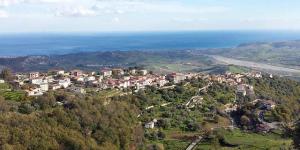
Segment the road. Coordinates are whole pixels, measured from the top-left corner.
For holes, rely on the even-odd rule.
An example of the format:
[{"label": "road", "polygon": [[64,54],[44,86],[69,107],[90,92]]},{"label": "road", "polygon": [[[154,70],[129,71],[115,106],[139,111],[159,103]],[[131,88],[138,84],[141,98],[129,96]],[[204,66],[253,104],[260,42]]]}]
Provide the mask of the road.
[{"label": "road", "polygon": [[[190,144],[186,149],[187,150],[193,150],[195,146],[199,143],[200,143],[203,138],[204,137],[200,136]],[[199,92],[200,92],[207,89],[208,88],[212,85],[212,82],[209,82],[208,85],[205,86],[201,88],[199,88]],[[187,103],[186,106],[188,106],[191,102],[192,100],[193,102],[193,99],[201,97],[202,96],[195,95],[197,96],[192,97]]]},{"label": "road", "polygon": [[263,124],[267,125],[272,129],[278,129],[280,127],[281,123],[279,122],[275,122],[269,123],[265,121],[264,120],[264,112],[266,111],[259,111],[258,114],[258,121],[262,123]]},{"label": "road", "polygon": [[210,82],[209,81],[208,85],[205,86],[199,89],[199,93],[200,92],[204,90],[208,90],[206,89],[208,88],[214,83]]},{"label": "road", "polygon": [[262,63],[247,61],[243,60],[239,60],[231,58],[229,58],[221,56],[214,55],[210,55],[211,57],[220,62],[227,64],[231,64],[239,66],[247,67],[257,69],[270,71],[284,73],[282,72],[289,74],[300,74],[300,70],[284,67],[276,66]]},{"label": "road", "polygon": [[190,144],[186,149],[187,150],[193,150],[196,145],[201,141],[203,137],[201,136],[200,136]]}]

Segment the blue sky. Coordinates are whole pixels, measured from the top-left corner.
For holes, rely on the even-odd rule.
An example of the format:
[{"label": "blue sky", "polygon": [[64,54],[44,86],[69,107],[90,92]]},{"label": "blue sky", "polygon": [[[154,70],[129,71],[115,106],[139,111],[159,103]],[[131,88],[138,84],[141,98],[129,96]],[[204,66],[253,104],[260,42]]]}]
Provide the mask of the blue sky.
[{"label": "blue sky", "polygon": [[298,0],[0,0],[0,32],[100,32],[123,31],[165,31],[188,30],[300,30],[300,1]]}]

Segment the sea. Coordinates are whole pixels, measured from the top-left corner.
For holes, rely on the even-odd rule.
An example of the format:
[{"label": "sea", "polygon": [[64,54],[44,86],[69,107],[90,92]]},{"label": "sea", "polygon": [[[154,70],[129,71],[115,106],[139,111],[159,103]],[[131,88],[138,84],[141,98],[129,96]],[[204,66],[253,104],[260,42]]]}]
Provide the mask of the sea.
[{"label": "sea", "polygon": [[106,51],[126,51],[139,50],[143,51],[152,50],[182,50],[197,49],[224,48],[235,47],[241,44],[259,42],[274,42],[279,41],[300,40],[300,31],[189,31],[181,32],[135,32],[91,33],[33,33],[11,34],[0,34],[0,57],[12,57],[30,55],[53,55],[74,53],[81,52]]}]

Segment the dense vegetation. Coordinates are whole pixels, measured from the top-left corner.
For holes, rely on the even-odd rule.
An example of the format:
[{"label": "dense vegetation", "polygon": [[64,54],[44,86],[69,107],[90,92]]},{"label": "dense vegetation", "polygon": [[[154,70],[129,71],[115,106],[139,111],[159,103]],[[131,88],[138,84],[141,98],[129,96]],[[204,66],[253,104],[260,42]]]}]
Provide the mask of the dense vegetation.
[{"label": "dense vegetation", "polygon": [[249,84],[254,85],[255,91],[257,98],[267,99],[275,101],[278,105],[275,110],[272,111],[270,115],[276,120],[279,121],[289,122],[293,122],[299,119],[300,105],[299,106],[300,102],[299,100],[300,96],[300,84],[299,82],[284,78],[277,77],[271,78],[265,77],[261,79],[250,79],[248,80]]},{"label": "dense vegetation", "polygon": [[[8,82],[0,85],[0,143],[1,149],[99,149],[107,150],[112,149],[184,149],[196,137],[200,135],[204,137],[203,141],[196,149],[258,149],[279,148],[286,149],[291,147],[291,137],[294,137],[295,146],[299,146],[299,126],[294,131],[293,124],[298,120],[300,89],[300,84],[295,81],[278,77],[270,78],[265,75],[262,79],[248,78],[244,82],[254,86],[256,95],[248,98],[249,102],[257,98],[274,100],[277,105],[275,109],[266,111],[265,116],[266,121],[276,121],[285,123],[286,127],[281,130],[263,134],[253,132],[257,123],[257,116],[258,106],[246,102],[237,110],[237,125],[242,128],[233,130],[222,130],[232,125],[230,118],[223,110],[225,104],[234,103],[235,99],[235,88],[222,83],[215,82],[205,90],[199,92],[199,88],[205,87],[210,82],[200,78],[193,78],[169,88],[148,87],[136,93],[127,95],[126,91],[110,90],[98,92],[89,91],[84,95],[79,95],[62,90],[48,93],[40,97],[28,97]],[[144,129],[144,124],[154,119],[158,120],[153,129]],[[9,70],[4,70],[0,76],[9,82],[11,74]],[[196,98],[189,105],[187,102],[192,98]]]},{"label": "dense vegetation", "polygon": [[[81,96],[63,92],[53,93],[51,92],[41,97],[20,101],[16,101],[0,97],[0,108],[1,112],[0,117],[0,131],[1,136],[0,141],[1,145],[1,149],[71,149],[131,149],[134,147],[139,147],[143,140],[143,133],[137,123],[137,114],[138,110],[134,105],[129,103],[131,99],[130,97],[122,98],[117,97],[113,100],[107,99],[100,97],[96,94],[91,94],[87,96]],[[63,106],[56,102],[64,102]],[[110,101],[109,104],[105,101]]]}]

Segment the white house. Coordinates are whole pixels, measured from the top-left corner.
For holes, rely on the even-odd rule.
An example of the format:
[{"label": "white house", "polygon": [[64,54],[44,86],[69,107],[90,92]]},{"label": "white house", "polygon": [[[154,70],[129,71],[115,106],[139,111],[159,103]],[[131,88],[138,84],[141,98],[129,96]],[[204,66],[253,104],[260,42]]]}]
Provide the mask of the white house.
[{"label": "white house", "polygon": [[149,122],[145,124],[145,128],[149,129],[153,129],[155,127],[155,123],[152,121],[150,122]]},{"label": "white house", "polygon": [[54,81],[54,80],[53,76],[49,76],[44,79],[47,80],[48,83],[53,83]]},{"label": "white house", "polygon": [[155,127],[155,123],[157,123],[157,119],[152,119],[154,120],[145,124],[145,128],[149,129],[153,129]]},{"label": "white house", "polygon": [[48,83],[48,80],[44,80],[43,78],[33,78],[35,79],[31,79],[31,83],[34,84],[38,85],[46,83]]},{"label": "white house", "polygon": [[128,80],[130,80],[130,76],[124,76],[123,79],[127,81]]},{"label": "white house", "polygon": [[59,70],[58,72],[57,70],[57,75],[64,75],[65,73],[65,71],[63,70]]},{"label": "white house", "polygon": [[167,84],[169,82],[167,80],[163,79],[159,79],[157,82],[157,84],[161,87]]},{"label": "white house", "polygon": [[4,83],[6,82],[2,79],[0,79],[0,83]]},{"label": "white house", "polygon": [[141,75],[147,75],[148,71],[146,70],[141,70],[139,71]]},{"label": "white house", "polygon": [[84,78],[84,82],[95,81],[97,79],[93,76],[89,76]]},{"label": "white house", "polygon": [[65,88],[69,87],[71,84],[71,82],[69,78],[66,78],[62,80],[59,80],[58,84],[62,87]]},{"label": "white house", "polygon": [[168,80],[173,81],[175,84],[180,82],[186,79],[186,76],[184,74],[178,73],[173,73],[171,74],[170,74],[167,76]]},{"label": "white house", "polygon": [[118,88],[128,88],[130,85],[130,81],[121,81],[123,82],[119,83]]},{"label": "white house", "polygon": [[44,83],[39,85],[42,92],[45,92],[49,90],[49,86],[48,83]]},{"label": "white house", "polygon": [[99,75],[101,76],[98,76],[98,82],[102,82],[103,78],[104,78],[103,75]]},{"label": "white house", "polygon": [[133,75],[136,74],[136,69],[132,69],[128,72]]},{"label": "white house", "polygon": [[80,77],[76,78],[76,81],[80,82],[84,82],[85,80],[85,78],[83,77]]},{"label": "white house", "polygon": [[245,86],[243,85],[238,85],[237,88],[237,93],[242,95],[245,96],[246,96],[247,92]]},{"label": "white house", "polygon": [[112,75],[112,70],[107,69],[103,69],[102,71],[101,69],[101,74],[105,77],[113,76]]},{"label": "white house", "polygon": [[56,90],[61,88],[62,86],[58,84],[53,84],[51,87],[52,90]]},{"label": "white house", "polygon": [[29,97],[30,96],[39,96],[43,95],[43,93],[41,89],[42,88],[37,88],[29,90],[26,91]]}]

